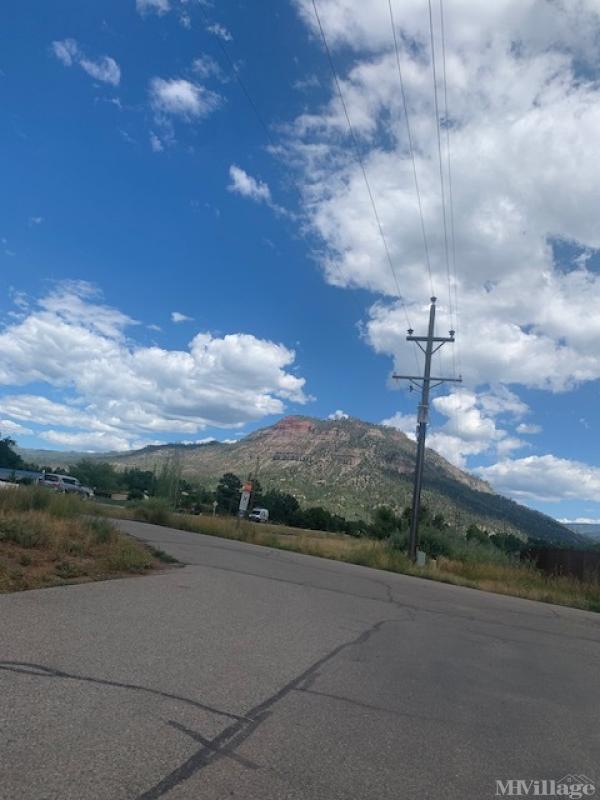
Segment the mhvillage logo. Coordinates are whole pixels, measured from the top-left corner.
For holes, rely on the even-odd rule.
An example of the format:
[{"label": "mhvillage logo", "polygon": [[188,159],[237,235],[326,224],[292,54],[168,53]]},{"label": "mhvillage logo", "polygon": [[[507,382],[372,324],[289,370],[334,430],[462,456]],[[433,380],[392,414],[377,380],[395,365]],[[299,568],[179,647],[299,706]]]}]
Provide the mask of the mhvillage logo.
[{"label": "mhvillage logo", "polygon": [[501,780],[496,779],[496,796],[507,797],[555,797],[568,798],[568,800],[581,800],[595,795],[596,791],[595,785],[590,779],[583,775],[568,774],[559,780],[550,779],[536,780],[517,779]]}]

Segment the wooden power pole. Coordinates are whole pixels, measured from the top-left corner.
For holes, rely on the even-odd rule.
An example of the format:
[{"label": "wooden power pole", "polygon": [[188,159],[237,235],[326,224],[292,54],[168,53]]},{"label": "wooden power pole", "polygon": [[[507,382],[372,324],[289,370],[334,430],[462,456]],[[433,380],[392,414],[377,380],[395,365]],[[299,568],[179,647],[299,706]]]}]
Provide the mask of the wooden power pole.
[{"label": "wooden power pole", "polygon": [[413,562],[417,559],[419,517],[425,453],[426,434],[429,415],[429,398],[431,389],[445,382],[462,382],[462,378],[432,377],[431,372],[432,356],[446,343],[454,343],[455,331],[450,330],[449,337],[435,337],[435,325],[436,297],[432,297],[430,307],[428,336],[414,336],[412,328],[408,330],[407,341],[416,342],[425,355],[425,364],[423,376],[393,375],[393,379],[410,381],[411,385],[415,385],[421,388],[421,401],[419,405],[417,421],[417,446],[409,540],[408,555]]}]

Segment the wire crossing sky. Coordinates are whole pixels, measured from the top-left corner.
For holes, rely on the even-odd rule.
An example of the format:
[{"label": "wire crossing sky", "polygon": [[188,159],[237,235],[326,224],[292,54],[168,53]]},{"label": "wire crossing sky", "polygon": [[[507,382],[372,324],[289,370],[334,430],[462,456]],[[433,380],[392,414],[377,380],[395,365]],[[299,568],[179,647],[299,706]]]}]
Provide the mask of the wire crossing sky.
[{"label": "wire crossing sky", "polygon": [[0,86],[6,123],[0,130],[3,185],[0,222],[0,261],[3,276],[0,381],[0,431],[27,446],[100,451],[171,441],[233,440],[288,413],[383,420],[414,436],[415,399],[392,385],[390,374],[414,372],[414,351],[406,340],[407,323],[421,331],[433,289],[439,293],[436,326],[442,335],[456,326],[460,388],[435,390],[429,444],[454,463],[489,481],[497,490],[561,518],[600,519],[600,457],[597,445],[600,366],[600,166],[596,153],[600,114],[600,13],[596,2],[548,3],[541,0],[437,1],[286,0],[257,15],[255,3],[210,4],[192,0],[109,0],[97,5],[58,0],[44,15],[34,0],[0,9]]}]

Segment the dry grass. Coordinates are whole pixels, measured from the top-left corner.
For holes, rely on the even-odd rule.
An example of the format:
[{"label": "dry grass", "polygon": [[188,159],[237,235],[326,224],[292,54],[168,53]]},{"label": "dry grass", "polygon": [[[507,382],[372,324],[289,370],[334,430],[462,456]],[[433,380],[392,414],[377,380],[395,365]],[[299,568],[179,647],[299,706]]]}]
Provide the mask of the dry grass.
[{"label": "dry grass", "polygon": [[[162,509],[163,524],[183,530],[311,555],[429,579],[491,592],[600,612],[600,585],[596,583],[585,583],[569,577],[548,577],[528,564],[512,563],[466,562],[441,558],[420,569],[409,561],[403,553],[385,542],[334,534],[303,530],[279,525],[255,524],[228,517],[195,516],[169,513],[164,518]],[[140,519],[140,510],[103,507],[102,512],[110,516],[133,519]]]},{"label": "dry grass", "polygon": [[88,506],[77,498],[53,494],[50,490],[34,488],[21,488],[14,490],[3,490],[0,494],[0,593],[101,579],[123,575],[142,573],[158,565],[155,558],[144,546],[118,532],[111,522],[101,518],[91,519],[81,516],[82,511],[89,511]]}]

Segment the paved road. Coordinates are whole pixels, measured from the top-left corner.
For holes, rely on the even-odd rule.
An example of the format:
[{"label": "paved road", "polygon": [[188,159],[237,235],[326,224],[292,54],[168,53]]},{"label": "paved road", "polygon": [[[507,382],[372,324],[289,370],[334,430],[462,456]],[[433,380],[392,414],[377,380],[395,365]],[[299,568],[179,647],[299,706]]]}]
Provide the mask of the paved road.
[{"label": "paved road", "polygon": [[560,778],[566,773],[582,773],[600,782],[600,615],[492,595],[278,551],[136,523],[122,523],[126,530],[167,550],[189,565],[152,576],[0,596],[0,797],[7,800],[120,800],[125,799],[364,800],[477,800],[494,797],[496,778]]}]

